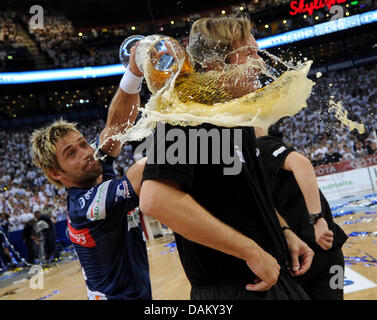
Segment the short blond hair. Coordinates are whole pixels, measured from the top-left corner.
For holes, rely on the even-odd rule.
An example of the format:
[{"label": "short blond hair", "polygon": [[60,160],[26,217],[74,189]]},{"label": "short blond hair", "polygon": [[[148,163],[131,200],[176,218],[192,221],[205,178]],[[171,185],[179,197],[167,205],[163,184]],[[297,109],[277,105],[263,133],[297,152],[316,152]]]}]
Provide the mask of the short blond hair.
[{"label": "short blond hair", "polygon": [[76,127],[78,123],[73,123],[62,119],[56,121],[48,126],[44,128],[35,130],[34,131],[30,140],[30,144],[32,149],[32,155],[33,163],[42,170],[46,177],[51,183],[60,188],[64,186],[61,182],[50,177],[48,173],[49,170],[57,170],[61,169],[57,160],[56,153],[56,144],[58,140],[70,132],[75,132],[81,135],[79,131]]},{"label": "short blond hair", "polygon": [[251,34],[253,28],[253,24],[247,15],[242,15],[238,16],[224,16],[212,18],[202,18],[195,21],[191,28],[187,50],[191,58],[197,63],[201,64],[205,62],[212,62],[220,59],[224,60],[229,53],[231,53],[235,41],[246,41]]}]

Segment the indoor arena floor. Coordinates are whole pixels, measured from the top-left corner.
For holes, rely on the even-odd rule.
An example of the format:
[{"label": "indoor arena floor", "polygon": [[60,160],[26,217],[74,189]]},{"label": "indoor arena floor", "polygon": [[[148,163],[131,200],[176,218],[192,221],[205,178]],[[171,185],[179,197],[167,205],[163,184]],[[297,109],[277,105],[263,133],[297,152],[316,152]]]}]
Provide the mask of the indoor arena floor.
[{"label": "indoor arena floor", "polygon": [[[352,234],[343,248],[346,264],[345,287],[345,300],[377,300],[377,248],[376,244],[377,218],[377,213],[364,211],[350,214],[343,210],[344,215],[335,218],[336,223],[340,225],[347,234]],[[44,289],[31,289],[28,279],[19,280],[7,286],[0,289],[0,300],[87,300],[86,289],[80,266],[78,260],[74,260],[49,269],[44,275]],[[147,242],[153,296],[153,300],[188,300],[190,287],[182,268],[178,255],[173,236],[166,236],[161,238]]]}]

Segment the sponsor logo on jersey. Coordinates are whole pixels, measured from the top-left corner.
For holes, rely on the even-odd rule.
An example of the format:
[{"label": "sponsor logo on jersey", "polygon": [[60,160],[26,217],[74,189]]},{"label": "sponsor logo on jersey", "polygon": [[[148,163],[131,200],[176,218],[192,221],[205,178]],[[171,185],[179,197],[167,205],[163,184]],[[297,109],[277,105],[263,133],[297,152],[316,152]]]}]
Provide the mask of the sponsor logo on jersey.
[{"label": "sponsor logo on jersey", "polygon": [[273,156],[276,157],[277,157],[286,150],[286,147],[283,146],[281,147],[275,151],[273,152]]},{"label": "sponsor logo on jersey", "polygon": [[115,202],[117,202],[122,199],[130,198],[130,193],[127,181],[125,180],[124,180],[120,182],[117,187],[115,199]]},{"label": "sponsor logo on jersey", "polygon": [[138,209],[135,209],[128,212],[127,217],[128,227],[128,231],[133,228],[137,228],[140,222],[140,218],[139,211]]},{"label": "sponsor logo on jersey", "polygon": [[94,198],[89,207],[86,215],[89,220],[94,221],[98,220],[105,219],[106,215],[106,200],[108,188],[111,181],[109,180],[99,185],[97,188],[96,194]]},{"label": "sponsor logo on jersey", "polygon": [[85,199],[88,200],[90,199],[92,192],[93,194],[94,188],[93,186],[84,196]]},{"label": "sponsor logo on jersey", "polygon": [[69,235],[71,242],[85,247],[90,248],[96,247],[96,243],[92,237],[90,233],[88,228],[77,230],[72,227],[68,221],[68,229]]},{"label": "sponsor logo on jersey", "polygon": [[84,208],[86,203],[84,198],[82,196],[79,200],[79,204],[81,209],[83,209]]}]

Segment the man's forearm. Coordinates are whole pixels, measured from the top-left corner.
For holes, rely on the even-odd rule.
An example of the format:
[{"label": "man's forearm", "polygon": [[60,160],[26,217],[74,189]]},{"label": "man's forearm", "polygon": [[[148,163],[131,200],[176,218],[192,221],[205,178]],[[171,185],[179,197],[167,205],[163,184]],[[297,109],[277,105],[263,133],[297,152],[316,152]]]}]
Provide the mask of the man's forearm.
[{"label": "man's forearm", "polygon": [[145,181],[142,186],[140,197],[140,210],[145,214],[153,217],[166,225],[179,234],[189,240],[223,252],[244,260],[248,260],[254,255],[258,258],[258,252],[262,249],[251,239],[245,236],[216,218],[197,203],[190,195],[164,183],[156,181]]},{"label": "man's forearm", "polygon": [[106,127],[122,126],[128,122],[131,124],[135,121],[138,114],[138,109],[140,105],[140,99],[139,94],[129,94],[125,92],[119,87],[111,102],[109,110],[107,120]]},{"label": "man's forearm", "polygon": [[[120,83],[120,85],[110,104],[106,126],[108,128],[114,126],[122,126],[128,122],[132,125],[136,119],[138,113],[138,109],[140,105],[140,98],[139,93],[134,93],[139,90],[133,91],[135,90],[129,91],[130,87],[126,84],[131,84],[128,82],[130,80],[133,85],[136,80],[136,86],[138,83],[141,87],[141,83],[143,75],[136,65],[135,56],[135,46],[131,50],[131,56],[129,66],[128,65],[129,70],[127,70]],[[120,129],[126,129],[125,127]],[[125,79],[125,83],[123,82]],[[130,92],[134,94],[128,93]]]},{"label": "man's forearm", "polygon": [[109,109],[108,114],[106,125],[100,136],[100,141],[101,149],[111,156],[115,157],[119,154],[121,146],[120,142],[109,139],[112,136],[119,133],[123,133],[132,126],[136,119],[138,114],[138,109],[140,105],[140,99],[139,94],[130,94],[126,93],[121,89],[119,87],[112,101]]},{"label": "man's forearm", "polygon": [[318,185],[314,171],[311,165],[307,164],[302,166],[297,166],[293,171],[296,180],[304,197],[307,209],[309,213],[317,213],[321,211],[321,205]]},{"label": "man's forearm", "polygon": [[105,129],[101,132],[100,139],[101,149],[111,156],[115,157],[120,153],[121,145],[119,141],[114,141],[108,138],[118,133],[123,133],[134,124],[138,114],[140,103],[140,98],[139,93],[143,79],[143,75],[136,65],[135,56],[135,46],[131,50],[131,56],[128,68],[122,78],[118,89],[111,102],[109,110]]}]

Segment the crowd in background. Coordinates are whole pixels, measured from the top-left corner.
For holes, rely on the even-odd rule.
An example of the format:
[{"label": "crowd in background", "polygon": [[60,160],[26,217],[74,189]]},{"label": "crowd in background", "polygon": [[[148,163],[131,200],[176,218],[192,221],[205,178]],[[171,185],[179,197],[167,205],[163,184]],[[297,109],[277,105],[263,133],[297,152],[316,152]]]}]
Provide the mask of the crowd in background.
[{"label": "crowd in background", "polygon": [[[293,117],[284,119],[273,127],[282,132],[285,142],[292,145],[312,161],[314,166],[353,159],[377,153],[376,136],[377,108],[377,64],[328,73],[315,80],[316,84],[313,93],[307,101],[308,106]],[[32,218],[35,211],[39,211],[52,217],[57,221],[66,219],[66,198],[64,189],[58,189],[48,182],[41,171],[32,164],[29,144],[29,140],[32,129],[22,129],[9,132],[0,131],[0,212],[9,214],[10,231],[22,229],[24,224]],[[335,113],[328,110],[331,95],[335,101],[341,101],[349,119],[365,125],[365,134],[360,134],[355,130],[351,132],[335,118]],[[134,162],[131,145],[124,145],[124,150],[114,163],[114,168],[120,177]],[[94,141],[100,129],[104,127],[103,119],[87,125],[80,124],[79,129],[89,141]]]},{"label": "crowd in background", "polygon": [[45,16],[43,21],[44,25],[42,29],[34,28],[28,21],[29,17],[23,14],[22,18],[24,23],[28,28],[28,32],[33,40],[37,43],[40,48],[41,52],[45,54],[48,58],[49,63],[49,67],[72,67],[81,66],[86,64],[86,60],[84,55],[80,53],[80,45],[82,41],[73,27],[71,22],[62,14],[53,11]]},{"label": "crowd in background", "polygon": [[[282,132],[285,142],[292,144],[309,159],[315,166],[343,160],[351,160],[358,157],[374,154],[377,150],[376,132],[377,112],[377,64],[362,66],[331,72],[315,80],[316,84],[311,95],[307,101],[308,107],[303,109],[293,117],[283,119],[275,128]],[[347,112],[347,119],[364,125],[365,131],[362,135],[356,130],[350,132],[349,127],[341,123],[335,116],[335,111],[331,107],[330,100],[341,103],[343,112]]]},{"label": "crowd in background", "polygon": [[0,44],[2,44],[2,46],[8,46],[16,48],[18,47],[22,47],[24,46],[23,42],[23,38],[18,34],[17,35],[16,24],[14,20],[16,13],[11,11],[8,11],[4,12],[0,12]]}]

